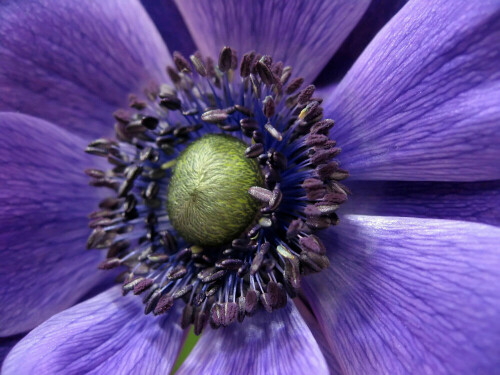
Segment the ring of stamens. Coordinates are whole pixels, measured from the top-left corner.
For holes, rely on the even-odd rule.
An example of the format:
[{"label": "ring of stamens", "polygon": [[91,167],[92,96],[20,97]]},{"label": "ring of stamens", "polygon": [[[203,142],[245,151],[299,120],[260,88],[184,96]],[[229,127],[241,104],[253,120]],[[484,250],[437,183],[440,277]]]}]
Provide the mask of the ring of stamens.
[{"label": "ring of stamens", "polygon": [[[174,87],[151,85],[145,92],[144,97],[130,96],[130,108],[114,112],[116,140],[100,138],[88,145],[86,152],[107,158],[113,168],[107,171],[87,169],[92,185],[110,188],[114,194],[100,202],[98,210],[90,214],[92,232],[87,243],[88,248],[107,249],[107,259],[98,266],[104,270],[124,265],[127,270],[123,276],[123,291],[142,295],[146,313],[160,314],[169,310],[179,299],[185,303],[181,323],[184,328],[194,323],[195,334],[200,334],[208,320],[213,328],[227,325],[253,315],[260,306],[270,312],[286,305],[288,297],[296,296],[303,275],[320,271],[329,265],[324,246],[314,232],[338,223],[336,208],[347,199],[348,189],[339,182],[349,175],[334,159],[340,150],[329,136],[334,121],[323,118],[322,99],[314,97],[314,85],[299,90],[303,83],[301,78],[292,78],[292,68],[273,62],[271,57],[248,53],[243,56],[239,68],[235,51],[225,46],[220,53],[218,65],[197,53],[190,57],[191,63],[179,54],[174,52],[175,69],[169,66],[167,70]],[[257,161],[265,180],[258,186],[253,186],[247,192],[261,204],[255,224],[224,246],[209,251],[201,246],[187,241],[176,232],[167,210],[168,187],[177,158],[188,145],[206,134],[226,134],[240,139],[248,145],[244,155]]]}]

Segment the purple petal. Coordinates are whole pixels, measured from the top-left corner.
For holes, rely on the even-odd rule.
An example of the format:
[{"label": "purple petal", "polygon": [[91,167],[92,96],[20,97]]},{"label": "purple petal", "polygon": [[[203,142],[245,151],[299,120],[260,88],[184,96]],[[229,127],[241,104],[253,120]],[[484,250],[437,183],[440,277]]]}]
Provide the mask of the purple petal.
[{"label": "purple petal", "polygon": [[458,183],[442,182],[408,182],[386,181],[354,181],[346,183],[353,193],[345,207],[345,213],[384,216],[398,216],[449,219],[461,221],[471,221],[500,226],[500,180],[495,181]]},{"label": "purple petal", "polygon": [[363,16],[356,26],[342,44],[339,49],[317,77],[315,83],[321,87],[325,86],[333,82],[338,82],[346,73],[366,47],[376,34],[409,0],[373,0]]},{"label": "purple petal", "polygon": [[339,364],[335,356],[332,352],[327,340],[317,320],[313,315],[313,314],[300,298],[295,298],[294,301],[296,306],[305,322],[306,322],[321,350],[326,362],[327,363],[330,375],[338,375],[342,374]]},{"label": "purple petal", "polygon": [[82,170],[97,163],[96,157],[92,158],[83,152],[86,145],[81,139],[45,121],[21,114],[0,113],[0,174],[2,178],[0,189],[0,257],[0,303],[2,310],[0,317],[0,336],[11,335],[31,329],[52,315],[73,304],[102,279],[105,273],[97,270],[97,265],[103,256],[102,252],[85,250],[86,240],[89,234],[87,214],[97,206],[100,195],[97,189],[88,186],[88,178]]},{"label": "purple petal", "polygon": [[126,105],[128,93],[142,91],[144,86],[152,80],[165,81],[164,66],[171,61],[161,37],[138,0],[130,0],[125,4],[120,0],[95,1],[88,3],[77,1],[54,0],[50,2],[36,0],[32,1],[3,1],[0,6],[0,39],[2,43],[0,52],[0,111],[17,111],[43,118],[88,138],[94,138],[112,132],[113,121],[111,114],[119,107]]},{"label": "purple petal", "polygon": [[170,51],[178,51],[187,56],[195,51],[196,47],[192,38],[182,17],[173,0],[141,0],[141,2],[155,24],[163,38],[167,46]]},{"label": "purple petal", "polygon": [[320,0],[312,2],[305,0],[291,0],[284,2],[278,0],[260,1],[247,0],[243,1],[214,0],[202,2],[194,0],[175,0],[198,47],[203,54],[216,57],[223,46],[228,45],[243,53],[254,50],[261,54],[270,54],[274,61],[282,61],[287,65],[292,65],[296,74],[303,77],[309,82],[315,78],[362,16],[369,4],[367,0],[354,1],[344,0]]},{"label": "purple petal", "polygon": [[53,317],[32,331],[16,345],[5,360],[2,374],[81,374],[85,373],[114,374],[168,374],[176,360],[179,351],[183,343],[184,333],[177,322],[180,318],[180,308],[175,308],[167,315],[159,317],[144,314],[141,299],[135,295],[122,296],[119,285],[93,298],[75,306]]},{"label": "purple petal", "polygon": [[324,240],[336,245],[329,252],[332,267],[321,275],[313,275],[305,281],[306,294],[344,373],[349,374],[432,374],[493,374],[499,365],[498,338],[500,334],[498,311],[500,305],[498,240],[500,236],[500,229],[488,225],[445,220],[347,215],[336,229],[330,231]]},{"label": "purple petal", "polygon": [[276,311],[271,314],[261,311],[254,316],[246,319],[242,324],[236,323],[229,327],[216,330],[207,329],[203,334],[193,350],[179,370],[177,374],[245,374],[286,375],[315,374],[319,375],[328,374],[327,365],[319,347],[312,334],[293,303],[289,303],[287,307]]},{"label": "purple petal", "polygon": [[341,157],[344,165],[355,179],[379,180],[474,181],[499,179],[500,128],[500,4],[497,0],[452,2],[440,0],[432,2],[410,2],[381,30],[324,105],[328,116],[336,120],[337,126],[333,134],[343,149]]},{"label": "purple petal", "polygon": [[17,336],[12,336],[5,338],[1,338],[0,336],[0,370],[4,360],[12,348],[22,339],[23,335],[15,335]]}]

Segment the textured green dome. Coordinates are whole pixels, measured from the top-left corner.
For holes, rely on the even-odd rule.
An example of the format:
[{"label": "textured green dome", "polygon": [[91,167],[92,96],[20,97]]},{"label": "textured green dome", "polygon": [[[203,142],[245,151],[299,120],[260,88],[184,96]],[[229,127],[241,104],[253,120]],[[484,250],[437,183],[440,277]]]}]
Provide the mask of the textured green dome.
[{"label": "textured green dome", "polygon": [[167,209],[173,226],[184,239],[190,243],[207,246],[216,246],[225,244],[238,237],[254,220],[260,204],[247,192],[251,186],[261,186],[263,181],[259,166],[255,160],[245,156],[246,144],[240,140],[230,136],[210,134],[202,137],[191,144],[184,150],[177,160],[168,189]]}]

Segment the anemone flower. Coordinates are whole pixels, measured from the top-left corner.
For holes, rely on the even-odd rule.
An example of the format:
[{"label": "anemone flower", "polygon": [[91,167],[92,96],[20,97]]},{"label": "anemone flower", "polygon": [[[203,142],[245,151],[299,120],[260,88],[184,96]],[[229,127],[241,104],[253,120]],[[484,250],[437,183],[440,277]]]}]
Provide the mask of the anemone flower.
[{"label": "anemone flower", "polygon": [[[260,1],[184,0],[149,5],[150,15],[139,1],[6,1],[0,3],[0,152],[2,183],[0,197],[1,306],[0,325],[3,347],[13,346],[3,363],[2,374],[169,373],[180,351],[190,325],[201,337],[179,370],[183,374],[484,374],[498,372],[500,353],[499,285],[500,73],[500,5],[499,1],[408,1],[372,38],[352,66],[336,52],[369,7],[369,1],[327,0]],[[185,54],[169,52],[161,35]],[[385,13],[376,1],[370,11]],[[325,66],[317,85],[311,84]],[[350,67],[344,76],[338,66]],[[108,287],[117,278],[122,285]],[[189,32],[182,28],[181,14]]]}]

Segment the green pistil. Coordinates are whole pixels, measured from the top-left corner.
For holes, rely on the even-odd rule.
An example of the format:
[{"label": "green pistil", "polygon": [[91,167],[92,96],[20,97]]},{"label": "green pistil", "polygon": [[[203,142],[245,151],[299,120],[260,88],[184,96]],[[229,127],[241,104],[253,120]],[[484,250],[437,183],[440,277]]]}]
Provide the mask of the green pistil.
[{"label": "green pistil", "polygon": [[259,203],[248,193],[248,189],[253,186],[262,186],[263,180],[261,172],[256,160],[245,157],[246,144],[232,136],[211,134],[203,137],[190,144],[182,153],[177,160],[168,191],[167,209],[172,223],[177,232],[189,243],[205,246],[217,246],[229,243],[234,239],[238,238],[255,219],[259,208]]}]

